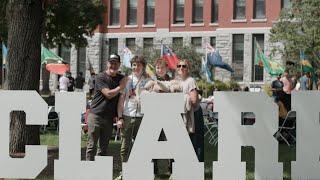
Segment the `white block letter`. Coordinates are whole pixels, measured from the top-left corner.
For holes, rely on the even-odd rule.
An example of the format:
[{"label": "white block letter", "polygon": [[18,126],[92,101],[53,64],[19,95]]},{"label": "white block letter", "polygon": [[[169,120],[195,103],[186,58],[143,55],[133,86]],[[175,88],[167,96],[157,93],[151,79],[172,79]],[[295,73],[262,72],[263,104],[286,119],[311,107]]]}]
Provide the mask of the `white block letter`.
[{"label": "white block letter", "polygon": [[113,157],[105,157],[97,156],[95,161],[81,161],[81,114],[85,109],[86,106],[85,93],[66,93],[56,93],[56,111],[60,114],[59,155],[59,160],[55,160],[54,173],[55,179],[60,179],[71,180],[69,179],[86,180],[90,179],[99,180],[112,180]]},{"label": "white block letter", "polygon": [[316,180],[320,179],[320,162],[319,164],[320,146],[319,140],[320,134],[320,125],[319,121],[320,103],[320,93],[316,91],[305,91],[292,94],[292,107],[294,111],[296,111],[297,116],[296,119],[296,141],[296,161],[292,163],[292,176],[291,176],[293,180]]},{"label": "white block letter", "polygon": [[47,124],[47,105],[43,99],[39,95],[36,91],[0,91],[0,146],[1,144],[0,153],[0,178],[27,178],[32,179],[36,178],[39,173],[47,166],[47,146],[26,145],[25,152],[25,157],[20,159],[16,158],[11,158],[9,154],[9,142],[10,120],[10,113],[13,111],[24,111],[26,115],[26,125],[43,125]]},{"label": "white block letter", "polygon": [[[246,166],[245,162],[241,162],[241,146],[253,146],[255,150],[255,180],[268,179],[283,179],[283,170],[282,163],[278,163],[278,141],[272,136],[278,129],[278,108],[271,98],[262,93],[217,92],[215,98],[215,107],[218,114],[219,121],[218,128],[219,137],[218,142],[218,162],[213,162],[213,179],[218,180],[242,180],[246,179]],[[254,125],[250,126],[245,126],[241,125],[241,112],[254,112],[256,121]]]},{"label": "white block letter", "polygon": [[[183,111],[184,104],[183,99],[183,94],[174,93],[170,94],[161,93],[159,94],[151,93],[151,94],[142,94],[142,110],[144,114],[137,136],[132,149],[131,154],[127,163],[123,163],[123,173],[124,180],[152,180],[154,179],[152,159],[174,159],[172,179],[176,180],[199,180],[204,179],[204,164],[199,162],[192,145],[184,123],[180,115]],[[163,129],[168,141],[158,141],[159,136],[162,129]]]}]

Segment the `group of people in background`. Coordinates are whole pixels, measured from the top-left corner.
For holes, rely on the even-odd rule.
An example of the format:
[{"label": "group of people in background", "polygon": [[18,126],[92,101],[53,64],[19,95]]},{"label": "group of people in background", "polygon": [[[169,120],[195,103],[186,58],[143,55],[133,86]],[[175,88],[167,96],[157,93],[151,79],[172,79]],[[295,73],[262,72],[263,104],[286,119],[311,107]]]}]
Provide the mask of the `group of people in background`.
[{"label": "group of people in background", "polygon": [[[100,155],[106,155],[108,144],[111,137],[114,123],[115,121],[121,133],[121,147],[120,154],[122,163],[127,161],[135,138],[137,134],[140,124],[143,120],[143,114],[141,111],[141,103],[140,96],[143,91],[147,92],[160,93],[183,92],[185,96],[184,101],[185,110],[182,114],[183,120],[192,143],[194,147],[195,153],[200,161],[204,161],[204,126],[202,112],[196,81],[190,76],[190,61],[181,59],[177,66],[176,72],[173,77],[168,75],[168,65],[165,59],[160,58],[155,61],[156,74],[153,77],[146,73],[146,61],[144,57],[140,56],[134,56],[131,60],[132,73],[126,76],[119,72],[121,62],[118,54],[111,54],[107,61],[107,66],[105,71],[100,73],[96,76],[94,89],[95,93],[92,100],[90,112],[88,116],[88,141],[87,146],[86,159],[92,161],[97,153]],[[159,140],[166,140],[165,134],[162,130]],[[99,152],[96,146],[99,141]],[[171,166],[171,161],[169,161],[167,166]],[[122,179],[121,175],[118,179]]]},{"label": "group of people in background", "polygon": [[[81,72],[78,73],[76,78],[73,78],[70,72],[66,72],[64,75],[59,78],[59,91],[62,92],[74,92],[72,91],[79,92],[83,92],[83,90],[85,83],[85,78],[83,77],[83,73]],[[88,83],[90,88],[94,89],[94,73],[93,73],[90,78]]]}]

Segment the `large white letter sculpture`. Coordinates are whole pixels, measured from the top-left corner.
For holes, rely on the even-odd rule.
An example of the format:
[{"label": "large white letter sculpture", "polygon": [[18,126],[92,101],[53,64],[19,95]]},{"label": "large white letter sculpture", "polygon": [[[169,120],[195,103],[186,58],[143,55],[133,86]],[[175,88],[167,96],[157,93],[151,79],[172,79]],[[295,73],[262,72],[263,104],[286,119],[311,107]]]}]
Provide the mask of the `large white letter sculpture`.
[{"label": "large white letter sculpture", "polygon": [[319,144],[320,130],[319,116],[320,108],[320,92],[312,92],[300,92],[292,94],[292,107],[295,112],[296,110],[297,118],[296,116],[297,127],[296,132],[297,136],[296,147],[296,161],[292,163],[292,167],[291,176],[293,180],[316,180],[320,179],[320,164],[319,160],[320,150],[320,142]]},{"label": "large white letter sculpture", "polygon": [[59,152],[59,160],[55,160],[54,173],[54,179],[62,179],[71,180],[69,179],[86,180],[90,179],[99,180],[112,180],[113,172],[112,174],[113,166],[113,157],[105,157],[97,156],[95,161],[81,161],[81,122],[80,124],[81,117],[81,113],[84,112],[86,104],[85,97],[85,93],[56,93],[56,111],[60,113]]},{"label": "large white letter sculpture", "polygon": [[[219,119],[218,130],[219,134],[218,145],[218,162],[213,162],[213,179],[220,180],[226,179],[229,180],[242,180],[246,179],[246,169],[245,162],[241,162],[241,146],[253,146],[255,149],[255,180],[268,179],[283,179],[283,172],[282,163],[278,163],[278,141],[272,136],[278,129],[278,108],[271,98],[262,93],[250,93],[228,92],[217,92],[215,98],[215,106]],[[250,126],[245,126],[241,125],[241,112],[254,112],[256,120],[254,125]]]},{"label": "large white letter sculpture", "polygon": [[[174,180],[199,180],[204,179],[204,164],[199,162],[197,158],[188,134],[180,114],[183,110],[184,105],[183,100],[183,94],[174,93],[170,94],[162,94],[151,93],[142,95],[142,110],[144,114],[136,139],[133,146],[131,154],[127,163],[123,163],[123,175],[125,180],[153,180],[154,178],[152,159],[174,159],[173,168],[173,173],[172,175]],[[162,129],[163,129],[168,141],[158,141],[159,136]]]},{"label": "large white letter sculpture", "polygon": [[44,101],[39,95],[36,91],[0,91],[0,146],[1,144],[0,153],[0,177],[5,178],[23,178],[34,179],[47,165],[47,147],[45,146],[26,145],[25,152],[25,157],[20,159],[11,158],[9,154],[9,142],[10,120],[10,113],[13,111],[24,111],[26,115],[26,125],[42,125],[47,124],[47,105]]}]

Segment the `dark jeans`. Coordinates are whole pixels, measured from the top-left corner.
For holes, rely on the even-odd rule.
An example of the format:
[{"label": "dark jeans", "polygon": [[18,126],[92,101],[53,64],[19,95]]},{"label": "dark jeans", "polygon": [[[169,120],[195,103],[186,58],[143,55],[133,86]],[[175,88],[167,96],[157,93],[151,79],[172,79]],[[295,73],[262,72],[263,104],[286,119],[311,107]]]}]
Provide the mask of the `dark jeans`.
[{"label": "dark jeans", "polygon": [[203,162],[204,160],[204,126],[203,113],[201,108],[198,109],[198,110],[194,112],[195,124],[195,133],[193,133],[189,134],[191,140],[196,153],[198,158],[199,162]]}]

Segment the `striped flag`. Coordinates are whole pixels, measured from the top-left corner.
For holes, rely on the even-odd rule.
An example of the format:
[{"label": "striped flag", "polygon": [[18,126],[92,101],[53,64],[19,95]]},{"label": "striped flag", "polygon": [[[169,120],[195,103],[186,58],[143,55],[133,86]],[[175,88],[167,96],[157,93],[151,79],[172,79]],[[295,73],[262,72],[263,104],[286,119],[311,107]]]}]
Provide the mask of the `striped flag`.
[{"label": "striped flag", "polygon": [[132,52],[131,51],[128,47],[125,47],[123,50],[123,66],[128,67],[126,68],[131,68],[131,63],[130,63],[133,56]]},{"label": "striped flag", "polygon": [[234,72],[230,65],[222,61],[222,57],[219,53],[219,51],[214,49],[208,42],[206,45],[206,60],[208,65],[212,65],[212,66],[221,68],[226,70],[232,73]]},{"label": "striped flag", "polygon": [[161,48],[161,57],[162,57],[167,61],[169,69],[175,70],[178,67],[176,67],[179,62],[179,60],[175,53],[173,53],[173,51],[171,49],[164,45],[162,45]]}]

